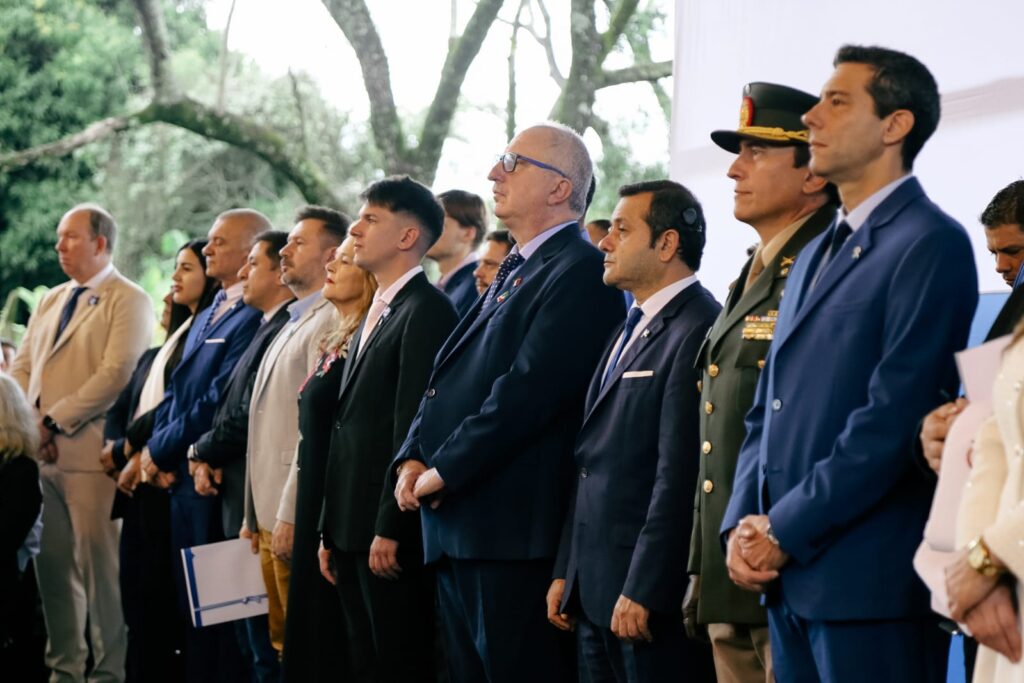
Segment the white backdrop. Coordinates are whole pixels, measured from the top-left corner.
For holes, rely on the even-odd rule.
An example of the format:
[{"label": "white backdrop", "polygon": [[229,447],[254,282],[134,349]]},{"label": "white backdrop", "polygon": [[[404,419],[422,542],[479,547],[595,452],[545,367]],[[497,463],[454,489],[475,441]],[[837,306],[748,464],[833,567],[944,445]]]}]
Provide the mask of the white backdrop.
[{"label": "white backdrop", "polygon": [[937,131],[917,159],[914,170],[931,198],[966,227],[973,240],[981,291],[1006,291],[985,247],[983,229],[976,219],[998,189],[1024,175],[1024,56],[1019,30],[1024,24],[1024,3],[1019,0],[860,0],[854,4],[812,0],[677,0],[674,94],[671,148],[671,176],[691,189],[704,205],[709,229],[701,280],[721,299],[743,263],[746,248],[757,240],[754,230],[732,218],[732,182],[724,175],[734,156],[712,144],[708,133],[717,128],[736,128],[743,84],[752,81],[777,82],[817,94],[832,70],[831,62],[837,48],[844,43],[876,44],[908,52],[926,64],[937,80],[942,94],[942,117]]}]

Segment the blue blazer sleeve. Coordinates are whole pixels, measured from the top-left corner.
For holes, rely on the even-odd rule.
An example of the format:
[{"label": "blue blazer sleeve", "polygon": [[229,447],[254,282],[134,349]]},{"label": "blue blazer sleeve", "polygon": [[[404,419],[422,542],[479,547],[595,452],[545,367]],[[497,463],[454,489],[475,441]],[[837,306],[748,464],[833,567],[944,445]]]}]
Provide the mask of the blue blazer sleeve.
[{"label": "blue blazer sleeve", "polygon": [[766,379],[770,371],[771,356],[757,382],[754,401],[745,419],[746,433],[738,458],[732,492],[720,530],[722,543],[724,548],[730,531],[737,526],[742,518],[750,514],[757,514],[760,510],[758,491],[760,481],[758,471],[760,443],[763,430],[763,421],[766,391]]}]

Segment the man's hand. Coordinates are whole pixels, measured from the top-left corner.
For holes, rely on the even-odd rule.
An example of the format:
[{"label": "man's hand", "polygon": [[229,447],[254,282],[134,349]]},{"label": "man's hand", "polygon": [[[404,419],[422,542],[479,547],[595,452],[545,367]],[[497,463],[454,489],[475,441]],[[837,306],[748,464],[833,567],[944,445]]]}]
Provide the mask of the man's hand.
[{"label": "man's hand", "polygon": [[967,400],[961,397],[954,402],[943,404],[932,411],[925,417],[919,437],[922,445],[924,456],[929,466],[937,475],[940,471],[942,453],[949,430],[956,418],[968,404]]},{"label": "man's hand", "polygon": [[1021,660],[1021,634],[1018,629],[1016,610],[1010,588],[1001,583],[967,613],[965,622],[974,637],[979,643],[996,651],[1015,663]]},{"label": "man's hand", "polygon": [[273,554],[279,561],[290,564],[292,557],[294,538],[294,524],[278,520],[275,524],[272,534],[271,549]]},{"label": "man's hand", "polygon": [[152,480],[156,479],[160,470],[153,460],[147,446],[142,450],[140,467],[148,479]]},{"label": "man's hand", "polygon": [[44,425],[42,417],[41,416],[37,424],[40,440],[39,439],[40,449],[41,449],[54,440],[54,433]]},{"label": "man's hand", "polygon": [[337,576],[331,551],[325,548],[322,541],[318,551],[319,566],[322,576],[332,585],[337,585]]},{"label": "man's hand", "polygon": [[251,550],[252,554],[259,554],[259,536],[249,531],[244,522],[239,532],[239,537],[249,539],[251,544]]},{"label": "man's hand", "polygon": [[158,470],[156,476],[149,479],[149,483],[157,488],[164,489],[168,489],[176,483],[176,474],[171,472],[164,472]]},{"label": "man's hand", "polygon": [[968,562],[966,549],[959,551],[954,562],[946,567],[945,571],[948,602],[951,618],[958,622],[964,623],[965,615],[977,605],[991,592],[995,589],[999,581],[999,576],[985,576],[972,568]]},{"label": "man's hand", "polygon": [[611,622],[611,630],[620,640],[633,641],[644,640],[651,643],[653,639],[648,627],[649,609],[620,594],[614,607]]},{"label": "man's hand", "polygon": [[700,625],[697,619],[698,607],[700,596],[700,575],[691,575],[684,597],[681,608],[686,635],[689,639],[702,642],[710,642],[706,626]]},{"label": "man's hand", "polygon": [[782,551],[778,545],[769,539],[767,534],[770,524],[769,518],[765,515],[748,515],[741,520],[737,530],[738,544],[743,557],[750,566],[761,571],[776,570],[782,567],[788,560],[788,555]]},{"label": "man's hand", "polygon": [[744,557],[740,548],[737,528],[732,529],[729,533],[726,551],[726,562],[730,579],[740,587],[753,592],[763,592],[768,583],[778,578],[778,570],[759,570],[751,566]]},{"label": "man's hand", "polygon": [[219,484],[221,479],[220,470],[213,470],[207,463],[196,461],[190,461],[189,466],[194,482],[194,487],[197,493],[202,496],[213,496],[218,495],[219,490],[214,484]]},{"label": "man's hand", "polygon": [[41,446],[38,452],[39,460],[44,463],[51,464],[55,464],[59,457],[59,453],[56,441],[50,440],[49,442]]},{"label": "man's hand", "polygon": [[568,613],[560,612],[560,607],[564,596],[565,584],[565,579],[554,579],[547,593],[546,600],[548,621],[557,628],[564,631],[570,631],[574,630],[576,618]]},{"label": "man's hand", "polygon": [[195,473],[199,467],[203,463],[200,461],[192,459],[188,459],[187,463],[189,474],[194,480],[195,476]]},{"label": "man's hand", "polygon": [[395,498],[401,511],[414,511],[420,509],[420,502],[414,494],[414,489],[419,476],[427,470],[426,464],[411,459],[404,462],[399,468],[399,475],[395,490]]},{"label": "man's hand", "polygon": [[131,497],[139,483],[141,477],[140,460],[140,456],[136,455],[129,459],[117,478],[117,488],[123,493]]},{"label": "man's hand", "polygon": [[379,536],[375,536],[370,547],[368,564],[373,574],[381,578],[392,580],[397,580],[402,569],[399,564],[397,558],[398,541]]},{"label": "man's hand", "polygon": [[116,481],[118,479],[116,467],[114,463],[113,452],[114,441],[106,441],[100,456],[100,463],[105,473]]},{"label": "man's hand", "polygon": [[429,504],[431,509],[437,509],[441,503],[445,484],[438,472],[436,468],[431,468],[422,473],[417,479],[414,487],[413,494],[420,502]]}]

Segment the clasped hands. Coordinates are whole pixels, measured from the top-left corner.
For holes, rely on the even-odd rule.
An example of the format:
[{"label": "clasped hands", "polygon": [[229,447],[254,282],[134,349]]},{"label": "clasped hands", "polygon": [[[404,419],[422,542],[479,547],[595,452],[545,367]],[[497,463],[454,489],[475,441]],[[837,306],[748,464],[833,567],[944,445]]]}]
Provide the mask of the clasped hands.
[{"label": "clasped hands", "polygon": [[424,463],[414,460],[407,460],[399,468],[398,479],[395,490],[395,497],[399,507],[403,511],[418,511],[423,503],[427,503],[431,509],[436,509],[441,505],[444,494],[445,484],[436,468],[428,468]]},{"label": "clasped hands", "polygon": [[730,531],[727,544],[726,562],[730,578],[741,588],[754,592],[764,592],[768,584],[778,577],[780,568],[788,561],[789,556],[766,535],[770,525],[768,515],[748,515],[741,520],[738,526]]},{"label": "clasped hands", "polygon": [[[1018,626],[1016,600],[1011,586],[1000,575],[986,576],[972,568],[967,559],[967,551],[963,550],[957,555],[957,559],[945,569],[948,602],[951,617],[958,622],[966,625],[977,642],[998,652],[1014,662],[1021,661],[1022,639]],[[991,554],[992,561],[999,565],[998,558]]]},{"label": "clasped hands", "polygon": [[[621,594],[614,605],[611,621],[610,629],[617,638],[629,642],[641,641],[652,642],[653,638],[649,625],[650,611],[647,607]],[[573,631],[577,620],[573,615],[561,611],[561,604],[563,600],[566,583],[565,579],[553,579],[546,596],[547,618],[552,625],[563,631]]]}]

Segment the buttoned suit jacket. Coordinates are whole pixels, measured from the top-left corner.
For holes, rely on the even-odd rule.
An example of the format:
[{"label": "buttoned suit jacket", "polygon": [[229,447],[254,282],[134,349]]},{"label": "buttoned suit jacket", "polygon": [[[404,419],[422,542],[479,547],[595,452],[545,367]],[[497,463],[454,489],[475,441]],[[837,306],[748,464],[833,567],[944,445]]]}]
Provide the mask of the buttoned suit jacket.
[{"label": "buttoned suit jacket", "polygon": [[800,617],[811,620],[895,619],[930,615],[928,592],[913,570],[912,558],[921,538],[933,495],[935,476],[918,466],[913,447],[918,421],[958,385],[952,353],[963,348],[978,297],[972,245],[962,227],[928,200],[916,179],[908,179],[895,189],[845,243],[812,287],[820,262],[830,248],[831,230],[812,241],[798,257],[781,303],[775,338],[746,423],[747,435],[740,453],[733,491],[721,528],[722,538],[747,514],[766,513],[789,562],[781,569],[778,589],[789,607]]},{"label": "buttoned suit jacket", "polygon": [[250,343],[259,325],[262,313],[239,300],[207,328],[207,322],[214,313],[214,306],[208,307],[198,314],[188,332],[184,353],[171,375],[163,400],[158,408],[153,431],[147,445],[154,463],[162,470],[177,473],[177,482],[172,489],[173,494],[194,497],[198,496],[187,467],[186,450],[209,430],[229,379],[236,363]]},{"label": "buttoned suit jacket", "polygon": [[[753,333],[760,321],[749,321],[748,317],[765,318],[773,311],[777,315],[781,298],[796,258],[809,241],[827,229],[835,216],[836,205],[827,204],[815,212],[787,241],[748,289],[744,288],[753,257],[745,264],[706,340],[700,357],[701,381],[700,421],[701,441],[709,443],[710,453],[700,455],[700,472],[697,482],[688,572],[701,576],[698,616],[699,623],[766,624],[766,614],[758,596],[735,585],[728,575],[719,538],[719,530],[731,492],[738,457],[745,433],[744,418],[752,404],[757,383],[771,343],[771,339],[757,339]],[[710,482],[711,491],[704,492],[704,482]],[[715,377],[708,371],[715,366]]]},{"label": "buttoned suit jacket", "polygon": [[581,421],[587,386],[610,334],[624,317],[622,293],[603,284],[603,255],[581,237],[577,225],[569,225],[550,237],[521,267],[507,278],[489,306],[482,310],[482,296],[444,344],[435,361],[428,388],[394,465],[412,458],[437,468],[445,483],[445,496],[439,508],[421,510],[426,561],[442,558],[504,560],[553,559],[556,553],[573,480],[572,452]]},{"label": "buttoned suit jacket", "polygon": [[692,284],[672,298],[637,335],[602,388],[605,367],[619,340],[615,333],[591,380],[582,426],[576,443],[575,460],[578,470],[571,506],[561,540],[555,574],[566,579],[562,610],[567,611],[575,590],[589,621],[610,629],[613,608],[620,594],[658,613],[677,615],[688,581],[681,569],[687,563],[688,539],[682,530],[690,527],[693,511],[690,501],[699,466],[699,430],[696,356],[704,338],[721,307],[699,282]]},{"label": "buttoned suit jacket", "polygon": [[443,290],[450,300],[460,319],[468,312],[479,297],[476,288],[475,278],[473,274],[477,266],[476,261],[459,268],[444,285]]},{"label": "buttoned suit jacket", "polygon": [[400,549],[422,549],[419,514],[400,512],[391,486],[385,486],[386,475],[391,461],[403,442],[427,385],[436,353],[457,323],[458,316],[448,298],[420,273],[412,278],[395,296],[382,318],[371,332],[361,353],[355,354],[365,331],[366,318],[353,336],[343,373],[338,402],[333,412],[333,424],[327,464],[322,532],[330,546],[346,552],[367,552],[375,535],[398,541]]},{"label": "buttoned suit jacket", "polygon": [[260,363],[254,383],[249,412],[245,496],[246,526],[251,531],[257,531],[257,525],[271,531],[278,520],[293,524],[298,479],[290,475],[298,446],[298,392],[319,357],[319,342],[336,322],[336,314],[332,303],[322,297],[291,324],[286,324],[270,344]]},{"label": "buttoned suit jacket", "polygon": [[37,407],[40,415],[49,415],[66,433],[54,436],[59,455],[56,466],[65,471],[102,472],[99,458],[103,445],[103,426],[106,413],[128,382],[139,358],[151,342],[154,317],[151,302],[145,292],[114,269],[92,292],[83,293],[77,304],[76,311],[59,339],[55,340],[61,314],[74,288],[70,281],[57,286],[45,295],[31,318],[21,347],[11,367],[11,374],[25,392],[30,404]]},{"label": "buttoned suit jacket", "polygon": [[248,347],[235,365],[213,419],[211,428],[194,443],[197,458],[215,469],[222,468],[222,481],[218,488],[221,505],[221,518],[225,536],[231,539],[238,534],[244,520],[245,508],[245,477],[248,434],[249,410],[253,386],[260,362],[270,343],[290,317],[286,306],[282,306],[269,321],[261,324]]}]

